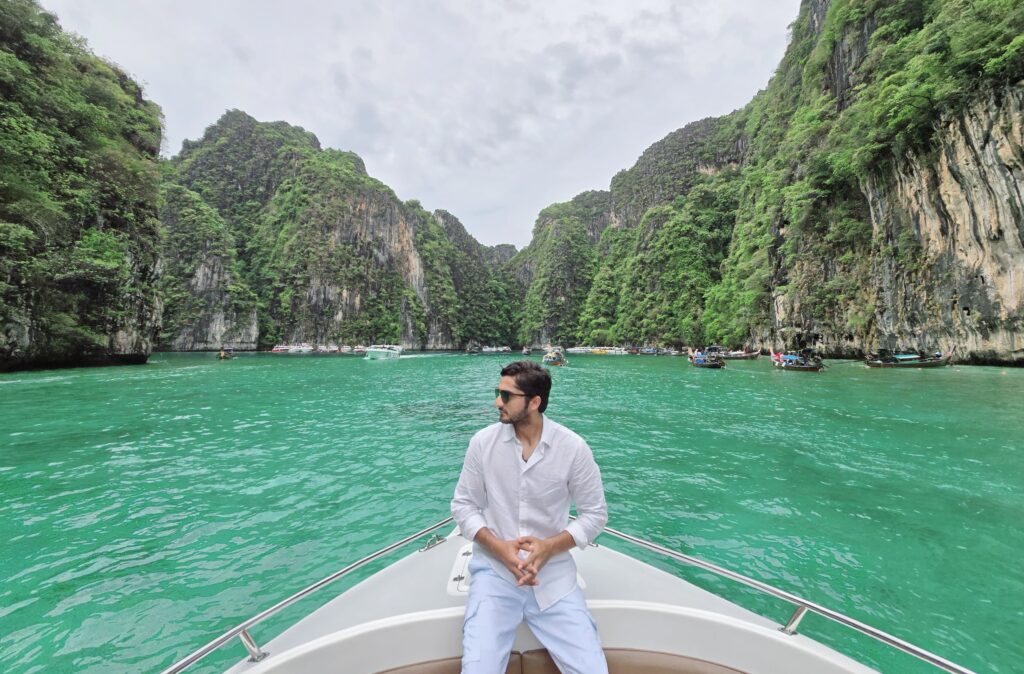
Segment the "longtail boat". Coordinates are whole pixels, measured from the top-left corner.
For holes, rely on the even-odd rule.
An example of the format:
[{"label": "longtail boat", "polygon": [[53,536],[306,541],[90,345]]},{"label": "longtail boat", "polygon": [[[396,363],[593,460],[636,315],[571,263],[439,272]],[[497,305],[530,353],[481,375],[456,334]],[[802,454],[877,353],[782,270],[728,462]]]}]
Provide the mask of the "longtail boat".
[{"label": "longtail boat", "polygon": [[718,369],[725,368],[726,364],[720,355],[712,354],[691,354],[687,358],[693,366],[700,368],[705,368]]},{"label": "longtail boat", "polygon": [[724,360],[753,360],[758,358],[761,352],[757,351],[748,352],[744,350],[737,350],[733,351],[727,351],[719,354]]},{"label": "longtail boat", "polygon": [[890,354],[886,353],[872,354],[865,361],[866,366],[872,368],[926,368],[943,367],[950,363],[955,347],[944,354],[939,353],[929,356],[918,353]]},{"label": "longtail boat", "polygon": [[807,354],[795,354],[779,353],[771,352],[773,366],[785,370],[815,372],[821,371],[825,366],[820,358]]},{"label": "longtail boat", "polygon": [[719,351],[720,347],[712,346],[703,351],[699,350],[695,352],[692,348],[688,349],[688,360],[694,366],[700,368],[719,369],[727,367]]}]

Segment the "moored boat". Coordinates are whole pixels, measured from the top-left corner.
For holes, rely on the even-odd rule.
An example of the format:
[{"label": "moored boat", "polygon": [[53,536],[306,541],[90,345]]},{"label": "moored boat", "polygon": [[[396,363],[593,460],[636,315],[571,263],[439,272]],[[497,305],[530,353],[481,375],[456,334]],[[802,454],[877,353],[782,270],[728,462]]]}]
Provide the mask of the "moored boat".
[{"label": "moored boat", "polygon": [[370,360],[382,360],[400,358],[404,347],[397,345],[391,345],[385,344],[383,345],[372,345],[365,348],[365,359]]},{"label": "moored boat", "polygon": [[695,352],[691,350],[688,355],[688,359],[691,364],[696,367],[701,368],[718,369],[725,368],[726,364],[719,353],[709,353],[699,350]]},{"label": "moored boat", "polygon": [[551,350],[544,355],[543,362],[545,365],[558,366],[565,366],[569,364],[567,359],[561,350],[556,348]]},{"label": "moored boat", "polygon": [[826,367],[820,358],[805,350],[799,354],[787,353],[771,353],[773,366],[789,371],[819,372]]},{"label": "moored boat", "polygon": [[[769,674],[872,674],[876,670],[796,631],[806,612],[814,613],[954,674],[972,674],[968,669],[888,633],[806,599],[706,561],[612,529],[604,533],[642,549],[735,581],[793,605],[795,610],[783,626],[623,552],[600,545],[572,551],[590,611],[599,630],[611,674],[647,672],[666,674]],[[473,546],[453,531],[445,539],[435,535],[425,546],[356,584],[261,646],[249,631],[252,627],[334,581],[451,523],[450,517],[351,564],[247,620],[166,669],[163,674],[178,674],[238,637],[251,657],[229,669],[229,674],[274,674],[320,672],[412,674],[459,672],[462,649],[462,625],[470,580],[468,568]],[[556,671],[549,655],[529,630],[522,626],[516,631],[509,671],[531,674]]]},{"label": "moored boat", "polygon": [[759,358],[760,352],[758,351],[733,350],[731,351],[726,351],[719,354],[724,360],[753,360]]},{"label": "moored boat", "polygon": [[955,347],[944,353],[938,352],[930,356],[919,353],[903,353],[895,354],[884,352],[877,354],[871,354],[865,361],[865,365],[870,368],[927,368],[942,367],[949,364],[953,355]]}]

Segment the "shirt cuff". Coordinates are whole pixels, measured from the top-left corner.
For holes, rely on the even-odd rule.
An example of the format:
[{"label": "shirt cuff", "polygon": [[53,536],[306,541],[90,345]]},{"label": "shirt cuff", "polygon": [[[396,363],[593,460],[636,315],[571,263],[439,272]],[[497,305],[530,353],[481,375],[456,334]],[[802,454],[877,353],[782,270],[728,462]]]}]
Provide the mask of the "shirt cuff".
[{"label": "shirt cuff", "polygon": [[486,520],[482,515],[477,513],[470,516],[459,526],[461,535],[470,541],[474,541],[479,530],[486,526]]},{"label": "shirt cuff", "polygon": [[566,529],[570,534],[572,536],[577,547],[582,550],[586,548],[590,541],[585,532],[583,527],[578,520],[573,520],[567,525]]}]

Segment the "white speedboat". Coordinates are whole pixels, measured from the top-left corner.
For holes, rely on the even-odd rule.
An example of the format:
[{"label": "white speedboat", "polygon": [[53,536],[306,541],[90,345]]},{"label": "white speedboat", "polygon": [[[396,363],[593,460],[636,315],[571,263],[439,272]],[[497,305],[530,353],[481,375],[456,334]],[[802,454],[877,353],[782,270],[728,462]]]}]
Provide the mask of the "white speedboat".
[{"label": "white speedboat", "polygon": [[[972,674],[970,670],[842,614],[750,578],[607,528],[605,533],[666,556],[737,581],[792,604],[796,609],[786,625],[778,624],[677,577],[600,544],[583,551],[573,550],[583,588],[607,654],[610,674],[873,674],[875,670],[795,631],[801,619],[809,610],[913,655],[946,672]],[[439,674],[460,672],[462,622],[469,585],[468,567],[472,546],[454,531],[446,538],[436,536],[417,552],[403,558],[337,596],[261,647],[249,632],[254,625],[356,569],[450,524],[451,517],[350,565],[235,627],[164,671],[177,674],[238,637],[251,656],[228,670],[229,674],[297,674],[314,673],[377,674]],[[525,626],[518,627],[508,671],[518,674],[552,673],[558,671],[541,645]]]},{"label": "white speedboat", "polygon": [[376,360],[398,358],[402,355],[403,347],[398,345],[371,345],[365,349],[365,358],[371,360]]}]

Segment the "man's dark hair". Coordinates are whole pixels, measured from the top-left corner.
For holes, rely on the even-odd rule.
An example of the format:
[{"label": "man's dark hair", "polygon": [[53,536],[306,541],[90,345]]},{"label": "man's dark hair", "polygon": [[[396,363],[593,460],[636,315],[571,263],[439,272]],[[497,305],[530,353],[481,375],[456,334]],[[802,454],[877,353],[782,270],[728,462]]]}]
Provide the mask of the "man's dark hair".
[{"label": "man's dark hair", "polygon": [[521,360],[510,363],[501,369],[501,376],[509,376],[514,378],[518,387],[530,397],[539,396],[542,400],[538,411],[542,413],[546,410],[550,393],[552,382],[549,371],[534,361]]}]

